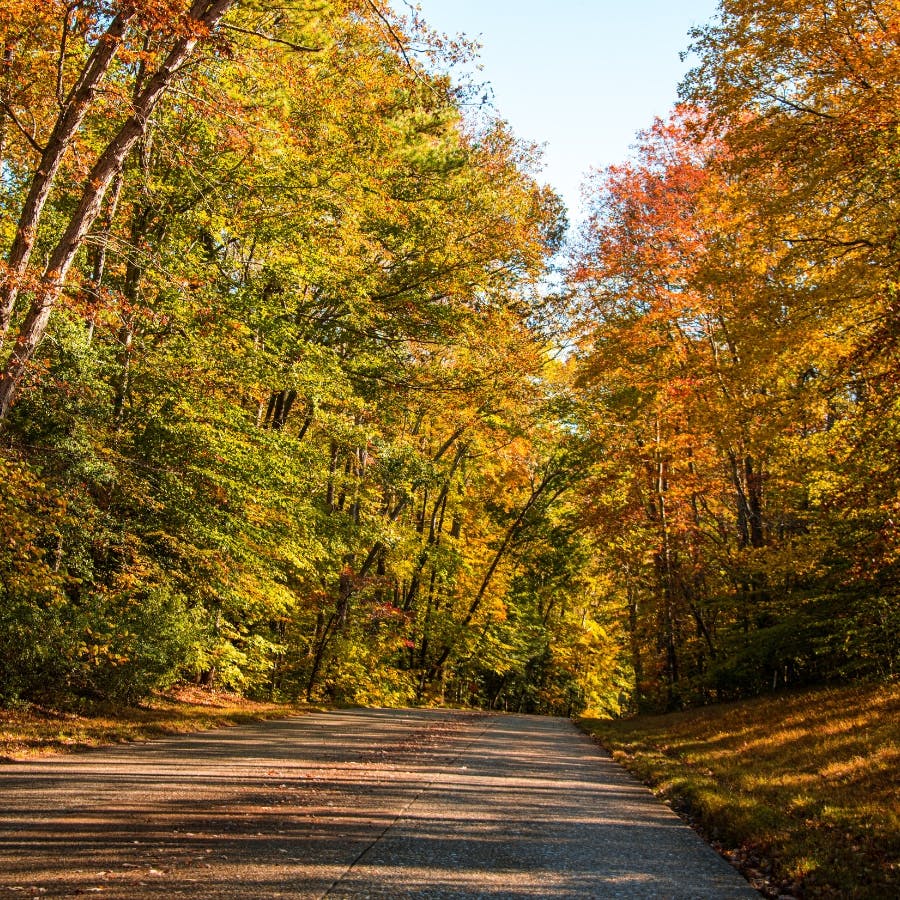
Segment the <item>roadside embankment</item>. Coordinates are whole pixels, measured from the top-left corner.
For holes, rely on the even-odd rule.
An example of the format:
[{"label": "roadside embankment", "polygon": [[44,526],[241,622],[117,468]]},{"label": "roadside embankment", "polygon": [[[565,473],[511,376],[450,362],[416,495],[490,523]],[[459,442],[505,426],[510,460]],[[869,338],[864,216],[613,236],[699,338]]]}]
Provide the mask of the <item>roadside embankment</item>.
[{"label": "roadside embankment", "polygon": [[643,716],[621,721],[581,720],[580,725],[599,740],[625,767],[651,786],[743,870],[756,887],[770,896],[858,898],[900,896],[900,685],[894,684],[787,693],[660,716]]},{"label": "roadside embankment", "polygon": [[295,704],[257,702],[229,693],[204,690],[199,688],[182,687],[158,695],[140,706],[97,705],[77,710],[60,710],[29,704],[16,709],[0,709],[0,758],[28,758],[59,752],[72,752],[120,742],[145,740],[164,735],[179,734],[296,715],[312,707]]}]

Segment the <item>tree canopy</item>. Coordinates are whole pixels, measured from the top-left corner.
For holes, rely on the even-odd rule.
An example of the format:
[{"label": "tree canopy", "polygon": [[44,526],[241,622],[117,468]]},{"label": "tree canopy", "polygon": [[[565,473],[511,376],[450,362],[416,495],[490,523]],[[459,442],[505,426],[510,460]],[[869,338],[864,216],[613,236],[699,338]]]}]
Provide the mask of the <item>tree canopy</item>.
[{"label": "tree canopy", "polygon": [[107,697],[133,702],[181,678],[261,695],[373,703],[454,702],[561,714],[707,702],[797,682],[895,674],[900,646],[897,442],[897,10],[892,2],[729,1],[693,38],[698,61],[670,118],[649,126],[631,159],[588,180],[589,218],[567,245],[563,204],[538,178],[539,154],[496,115],[468,111],[469,95],[444,72],[468,51],[377,0],[269,4],[248,0],[0,0],[0,245],[0,701]]}]

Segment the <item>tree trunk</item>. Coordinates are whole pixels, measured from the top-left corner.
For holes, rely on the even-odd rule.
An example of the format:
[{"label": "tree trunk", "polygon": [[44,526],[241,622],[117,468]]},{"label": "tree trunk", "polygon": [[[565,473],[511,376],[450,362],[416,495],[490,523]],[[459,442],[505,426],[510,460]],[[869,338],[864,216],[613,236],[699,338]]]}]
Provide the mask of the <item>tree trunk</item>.
[{"label": "tree trunk", "polygon": [[123,181],[121,171],[113,184],[113,190],[102,225],[103,229],[99,244],[94,252],[91,267],[90,284],[88,288],[90,309],[87,325],[89,343],[93,337],[96,318],[96,310],[100,302],[100,293],[105,273],[110,235],[113,223],[115,219]]},{"label": "tree trunk", "polygon": [[338,455],[338,447],[336,442],[332,440],[330,445],[329,464],[329,470],[326,491],[325,505],[329,512],[335,512],[335,477],[337,469]]},{"label": "tree trunk", "polygon": [[661,605],[657,611],[657,648],[664,652],[664,666],[667,695],[667,706],[672,707],[675,699],[674,685],[679,681],[679,662],[676,635],[676,612],[675,608],[676,586],[676,565],[674,561],[669,531],[668,510],[666,498],[669,490],[669,469],[667,460],[663,453],[662,424],[658,415],[655,421],[655,450],[652,464],[648,463],[650,479],[648,505],[649,519],[658,528],[658,543],[654,550],[654,560],[659,594],[661,598]]},{"label": "tree trunk", "polygon": [[[411,578],[410,587],[404,601],[404,610],[409,611],[414,605],[421,582],[421,576],[430,555],[431,548],[440,543],[440,538],[450,486],[460,463],[465,455],[467,449],[465,445],[460,445],[432,509],[430,520],[427,542],[422,546]],[[423,503],[422,524],[424,529],[425,508]]]},{"label": "tree trunk", "polygon": [[[557,472],[548,472],[537,486],[533,488],[530,496],[506,532],[500,545],[495,552],[475,596],[471,602],[465,616],[441,651],[436,661],[431,668],[431,673],[436,674],[444,664],[453,650],[459,637],[475,616],[486,594],[497,568],[523,527],[528,514],[538,500],[553,483]],[[568,487],[564,484],[551,499],[550,503],[554,502]]]},{"label": "tree trunk", "polygon": [[5,270],[0,277],[0,347],[8,330],[21,282],[30,260],[45,204],[64,156],[81,124],[94,96],[110,65],[134,15],[132,9],[123,9],[112,21],[103,35],[99,37],[79,77],[65,101],[44,149],[20,214]]},{"label": "tree trunk", "polygon": [[639,600],[638,595],[626,564],[626,588],[628,612],[628,629],[631,657],[635,680],[635,703],[636,711],[640,712],[643,705],[643,683],[644,679],[643,664],[641,653],[639,631]]},{"label": "tree trunk", "polygon": [[151,76],[135,102],[133,112],[98,159],[86,181],[84,192],[59,242],[52,253],[0,381],[0,420],[6,417],[28,365],[46,330],[50,315],[65,285],[68,272],[85,237],[100,211],[105,192],[116,175],[120,172],[129,153],[146,129],[149,118],[156,104],[198,44],[201,30],[211,30],[236,0],[196,0],[191,11],[191,17],[197,25],[196,32],[177,41],[158,70]]},{"label": "tree trunk", "polygon": [[[340,581],[337,604],[316,644],[312,669],[307,684],[306,695],[308,699],[312,696],[327,646],[332,636],[338,630],[335,626],[348,615],[351,601],[358,585],[362,583],[372,566],[381,561],[387,548],[381,541],[376,541],[372,546],[364,561],[354,575],[349,572],[342,573]],[[437,463],[463,433],[465,429],[461,426],[451,434],[434,456],[432,462]],[[407,497],[402,497],[388,513],[388,520],[392,522],[397,520],[410,501]]]},{"label": "tree trunk", "polygon": [[[130,386],[135,317],[134,310],[138,303],[143,272],[133,251],[127,259],[123,288],[124,306],[122,321],[117,338],[118,342],[117,359],[119,369],[114,385],[113,418],[114,425],[118,429],[122,423],[126,399],[128,395]],[[151,212],[147,207],[139,207],[133,211],[130,232],[131,248],[139,248],[147,236]]]}]

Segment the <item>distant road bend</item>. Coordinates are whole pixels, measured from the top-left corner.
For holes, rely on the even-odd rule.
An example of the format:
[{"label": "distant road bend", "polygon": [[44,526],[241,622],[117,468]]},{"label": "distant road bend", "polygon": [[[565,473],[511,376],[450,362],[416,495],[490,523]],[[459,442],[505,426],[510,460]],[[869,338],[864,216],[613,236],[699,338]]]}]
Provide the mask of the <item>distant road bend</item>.
[{"label": "distant road bend", "polygon": [[566,720],[429,710],[355,710],[319,714],[96,752],[0,766],[0,897],[17,897],[218,898],[390,897],[395,898],[759,898],[758,894],[698,836]]}]

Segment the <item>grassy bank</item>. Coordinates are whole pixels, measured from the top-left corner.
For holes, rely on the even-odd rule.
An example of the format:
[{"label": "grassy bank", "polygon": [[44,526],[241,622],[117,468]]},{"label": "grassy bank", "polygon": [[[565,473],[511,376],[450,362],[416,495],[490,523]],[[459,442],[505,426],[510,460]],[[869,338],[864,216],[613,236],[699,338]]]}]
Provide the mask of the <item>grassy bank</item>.
[{"label": "grassy bank", "polygon": [[770,896],[865,898],[900,896],[900,684],[793,693],[667,715],[612,722],[587,719],[581,723],[629,769],[665,797],[745,872],[752,882]]},{"label": "grassy bank", "polygon": [[58,752],[71,752],[120,742],[144,740],[165,735],[186,733],[300,714],[302,708],[295,705],[255,702],[230,694],[193,688],[181,688],[157,696],[139,707],[113,707],[100,705],[83,711],[59,710],[35,706],[0,711],[0,758],[13,759],[27,758]]}]

